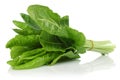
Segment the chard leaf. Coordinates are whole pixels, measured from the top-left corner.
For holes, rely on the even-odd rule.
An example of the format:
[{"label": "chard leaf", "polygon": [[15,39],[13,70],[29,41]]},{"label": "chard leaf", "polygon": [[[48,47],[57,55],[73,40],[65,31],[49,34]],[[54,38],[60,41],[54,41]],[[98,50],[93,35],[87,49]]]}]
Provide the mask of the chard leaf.
[{"label": "chard leaf", "polygon": [[59,15],[55,13],[47,7],[46,6],[36,5],[32,5],[28,7],[28,10],[27,10],[31,18],[40,26],[41,26],[41,29],[50,33],[51,34],[53,34],[63,36],[67,36],[67,34],[65,33],[67,33],[65,29],[63,28],[65,27],[60,27],[60,19],[61,21],[65,22],[62,20],[61,19]]},{"label": "chard leaf", "polygon": [[74,41],[72,45],[72,47],[77,48],[75,49],[81,53],[83,53],[83,50],[80,49],[84,49],[85,50],[84,46],[86,39],[83,33],[71,28],[67,28],[67,30],[69,37],[68,35],[69,39],[70,39]]},{"label": "chard leaf", "polygon": [[62,58],[62,57],[66,57],[70,59],[80,58],[80,56],[78,54],[74,53],[71,51],[64,53],[60,55],[51,62],[51,65],[55,65],[53,64],[58,63],[56,62]]},{"label": "chard leaf", "polygon": [[13,69],[29,69],[39,67],[49,63],[55,58],[59,55],[58,54],[53,52],[51,53],[52,52],[48,53],[42,56],[36,58],[32,60],[22,64],[13,66]]},{"label": "chard leaf", "polygon": [[13,22],[16,26],[20,28],[21,29],[12,29],[19,34],[25,35],[34,34],[40,34],[41,31],[40,30],[36,30],[27,24],[23,22],[17,21],[14,20]]},{"label": "chard leaf", "polygon": [[[41,52],[41,54],[37,54],[32,56],[28,56],[28,57],[20,58],[16,61],[14,60],[9,61],[9,63],[15,64],[13,66],[18,66],[18,65],[26,64],[27,62],[32,61],[34,59],[38,57],[41,57],[43,55],[46,54],[45,52]],[[41,54],[43,54],[41,55]]]},{"label": "chard leaf", "polygon": [[19,56],[24,52],[32,49],[24,46],[15,46],[11,48],[11,52],[10,52],[12,60],[13,59],[14,59]]},{"label": "chard leaf", "polygon": [[42,31],[40,36],[40,40],[39,38],[41,44],[45,49],[47,51],[60,51],[64,52],[66,47],[61,41],[58,36],[52,35],[44,31]]},{"label": "chard leaf", "polygon": [[42,52],[41,53],[30,56],[28,56],[21,59],[23,60],[31,60],[41,56],[47,53],[44,51]]},{"label": "chard leaf", "polygon": [[[57,25],[59,24],[60,20],[60,16],[56,13],[55,13],[47,7],[46,6],[38,5],[33,5],[29,6],[28,10],[27,10],[30,15],[31,18],[36,21],[36,19],[40,19],[42,20],[38,23],[43,24],[42,21],[49,21],[49,22],[54,24]],[[41,14],[38,14],[39,13]],[[42,27],[42,26],[41,25],[41,27]]]},{"label": "chard leaf", "polygon": [[[7,42],[6,47],[11,49],[11,56],[12,60],[8,61],[7,63],[11,65],[14,69],[29,69],[37,67],[48,64],[52,65],[58,62],[58,61],[62,61],[66,60],[75,59],[81,57],[77,54],[81,53],[85,53],[87,49],[88,50],[100,52],[103,54],[101,55],[105,55],[105,53],[108,53],[114,50],[115,46],[111,42],[107,41],[98,41],[86,40],[86,39],[83,33],[69,27],[69,17],[67,16],[60,17],[57,13],[53,12],[52,10],[45,6],[39,5],[30,5],[27,10],[29,15],[22,13],[21,14],[22,19],[23,17],[24,22],[17,21],[13,21],[13,23],[20,29],[12,29],[19,34]],[[101,45],[102,42],[102,44],[104,43],[106,45]],[[106,44],[111,44],[110,46]],[[95,47],[94,45],[95,43]]]},{"label": "chard leaf", "polygon": [[29,61],[37,57],[44,56],[42,55],[46,54],[46,51],[42,48],[37,48],[39,49],[30,50],[23,53],[21,53],[23,54],[19,56],[18,64],[23,64],[21,63]]},{"label": "chard leaf", "polygon": [[39,35],[41,32],[30,30],[25,30],[17,29],[13,29],[15,32],[21,35]]},{"label": "chard leaf", "polygon": [[[28,12],[31,18],[36,21],[36,22],[40,27],[41,25],[41,29],[49,33],[50,34],[55,35],[62,38],[70,40],[70,43],[72,40],[71,46],[77,49],[78,50],[84,45],[86,40],[84,34],[80,32],[78,32],[78,31],[68,27],[60,26],[58,22],[58,20],[52,19],[54,18],[49,15],[56,16],[56,14],[51,10],[47,7],[39,5],[33,5],[29,7],[28,8]],[[57,15],[56,19],[57,18],[60,20],[59,16]],[[62,18],[64,19],[67,17]],[[65,43],[67,44],[66,40]],[[63,21],[64,23],[64,20]]]},{"label": "chard leaf", "polygon": [[69,24],[69,16],[63,16],[60,21],[60,26],[67,26],[68,28]]},{"label": "chard leaf", "polygon": [[32,28],[27,24],[26,23],[14,20],[13,23],[19,28],[25,30],[29,30],[27,29],[31,30]]},{"label": "chard leaf", "polygon": [[[43,48],[37,48],[37,49],[30,50],[23,53],[20,57],[20,59],[26,58],[25,57],[35,56],[34,55],[39,54],[43,55],[43,53],[42,52],[45,52],[45,50]],[[42,53],[42,54],[41,53]]]},{"label": "chard leaf", "polygon": [[7,42],[6,47],[7,48],[12,48],[14,46],[22,46],[35,47],[33,48],[40,47],[41,46],[39,42],[39,35],[32,35],[26,36],[20,35],[16,35],[16,36]]},{"label": "chard leaf", "polygon": [[22,13],[21,12],[21,16],[25,22],[26,23],[32,28],[36,30],[40,30],[40,27],[36,24],[34,20],[31,19],[29,15]]},{"label": "chard leaf", "polygon": [[17,64],[18,59],[19,61],[19,57],[16,57],[15,59],[7,61],[7,65],[8,64],[12,66],[18,65]]}]

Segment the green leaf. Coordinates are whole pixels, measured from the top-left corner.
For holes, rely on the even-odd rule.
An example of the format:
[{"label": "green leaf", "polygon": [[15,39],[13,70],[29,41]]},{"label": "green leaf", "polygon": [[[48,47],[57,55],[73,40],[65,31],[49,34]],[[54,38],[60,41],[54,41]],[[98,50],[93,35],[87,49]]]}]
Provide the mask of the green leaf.
[{"label": "green leaf", "polygon": [[14,20],[13,22],[16,26],[20,28],[21,29],[12,29],[19,34],[26,35],[36,34],[40,34],[41,31],[40,30],[36,30],[27,24],[23,22],[17,21]]},{"label": "green leaf", "polygon": [[79,50],[80,53],[84,52],[81,50],[80,52],[80,49],[83,49],[86,39],[83,33],[71,28],[67,28],[68,36],[69,34],[69,39],[70,39],[74,41],[72,45],[72,47],[77,48],[75,49]]},{"label": "green leaf", "polygon": [[31,56],[27,56],[21,59],[22,60],[31,60],[35,58],[39,57],[47,53],[45,52],[47,51],[43,51],[43,52],[38,53],[40,54],[36,54]]},{"label": "green leaf", "polygon": [[62,58],[62,57],[66,57],[70,59],[80,58],[80,56],[78,54],[74,53],[71,51],[64,53],[60,55],[51,62],[51,65],[55,65],[53,64],[58,63],[56,62]]},{"label": "green leaf", "polygon": [[31,30],[32,28],[27,24],[26,23],[14,20],[13,23],[19,28],[25,30]]},{"label": "green leaf", "polygon": [[18,59],[19,61],[19,57],[17,57],[12,60],[7,61],[7,65],[8,64],[12,66],[18,65],[17,64]]},{"label": "green leaf", "polygon": [[[28,7],[28,10],[27,10],[30,15],[31,18],[36,21],[37,19],[41,19],[42,21],[40,22],[38,23],[43,24],[42,22],[43,21],[47,21],[46,20],[50,22],[51,23],[55,23],[55,25],[58,25],[60,21],[60,16],[56,13],[55,13],[47,7],[46,6],[38,5],[32,5]],[[38,14],[39,13],[41,14]],[[42,27],[42,26],[41,25],[41,27]]]},{"label": "green leaf", "polygon": [[38,48],[36,49],[30,50],[23,53],[20,57],[20,59],[22,59],[26,57],[35,56],[33,55],[40,54],[41,56],[45,53],[41,53],[46,51],[42,48]]},{"label": "green leaf", "polygon": [[55,13],[47,7],[46,6],[36,5],[32,5],[28,7],[28,10],[27,10],[31,18],[40,26],[41,26],[41,29],[46,31],[50,33],[51,34],[53,34],[63,36],[67,36],[67,34],[65,33],[67,33],[65,29],[63,28],[65,27],[60,27],[60,21],[61,19],[59,15]]},{"label": "green leaf", "polygon": [[29,61],[37,57],[39,57],[45,54],[47,52],[42,48],[37,48],[39,49],[35,49],[24,52],[21,56],[19,56],[18,64],[23,64],[21,63]]},{"label": "green leaf", "polygon": [[[51,10],[47,7],[39,5],[33,5],[29,7],[28,8],[28,12],[31,18],[36,21],[36,22],[40,27],[41,25],[41,29],[49,33],[50,34],[52,34],[62,38],[70,40],[71,43],[72,41],[71,46],[77,49],[78,50],[84,45],[86,40],[84,34],[78,31],[68,27],[63,27],[63,26],[61,27],[58,22],[54,22],[58,20],[56,20],[49,16],[50,15],[56,16],[56,14]],[[67,43],[66,40],[64,43],[68,44]],[[59,17],[56,18],[60,19]],[[62,18],[64,19],[67,17]]]},{"label": "green leaf", "polygon": [[25,30],[17,29],[13,29],[15,32],[21,35],[39,35],[41,32],[30,30]]},{"label": "green leaf", "polygon": [[13,69],[29,69],[39,67],[49,63],[55,58],[59,55],[53,52],[51,53],[52,52],[48,53],[40,57],[38,57],[26,63],[24,63],[20,65],[13,66]]},{"label": "green leaf", "polygon": [[67,36],[65,29],[64,30],[61,26],[60,28],[60,21],[61,19],[59,15],[55,13],[47,7],[46,6],[36,5],[32,5],[28,7],[28,12],[31,18],[40,26],[41,26],[41,29],[48,32],[49,33],[55,35],[53,34],[57,35],[55,34],[59,35],[60,33],[60,36]]},{"label": "green leaf", "polygon": [[[15,69],[28,69],[38,67],[47,64],[51,64],[51,65],[55,64],[58,60],[71,59],[79,58],[80,56],[78,55],[79,51],[80,53],[84,53],[86,50],[84,47],[84,46],[86,39],[83,33],[69,27],[69,17],[67,16],[62,17],[62,18],[56,13],[55,13],[47,7],[46,6],[38,5],[31,5],[30,7],[29,5],[27,12],[28,10],[29,15],[22,13],[21,15],[23,19],[26,22],[14,21],[13,21],[16,26],[20,28],[21,29],[14,29],[14,31],[21,35],[18,35],[9,41],[8,42],[6,45],[7,48],[13,48],[16,46],[23,46],[32,48],[33,49],[28,51],[26,50],[22,52],[22,48],[19,52],[16,51],[17,53],[13,59],[13,60],[8,61],[8,65],[9,64]],[[14,53],[14,50],[13,51]]]},{"label": "green leaf", "polygon": [[69,16],[63,16],[60,21],[60,26],[67,26],[68,28],[69,24]]},{"label": "green leaf", "polygon": [[29,15],[22,13],[21,12],[21,16],[25,22],[26,23],[32,28],[36,30],[40,30],[40,27],[36,24],[34,20],[31,19]]},{"label": "green leaf", "polygon": [[14,59],[19,56],[24,52],[32,49],[24,46],[15,46],[11,48],[11,52],[10,52],[12,60],[13,59]]},{"label": "green leaf", "polygon": [[37,48],[35,47],[41,47],[39,40],[39,35],[30,35],[28,36],[18,35],[16,36],[7,42],[6,47],[7,48],[12,48],[14,46],[25,46]]},{"label": "green leaf", "polygon": [[24,30],[18,29],[13,29],[13,31],[21,35],[30,35],[30,33]]},{"label": "green leaf", "polygon": [[41,45],[45,48],[46,51],[60,51],[64,52],[66,47],[64,44],[65,43],[62,43],[60,39],[58,39],[60,38],[54,35],[52,35],[44,31],[42,31],[40,37],[40,41]]}]

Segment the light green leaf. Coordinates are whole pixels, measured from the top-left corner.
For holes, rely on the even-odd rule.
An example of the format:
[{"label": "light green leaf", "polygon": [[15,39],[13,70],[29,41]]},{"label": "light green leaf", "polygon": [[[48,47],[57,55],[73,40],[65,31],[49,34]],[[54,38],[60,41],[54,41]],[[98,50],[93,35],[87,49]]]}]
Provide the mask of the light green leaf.
[{"label": "light green leaf", "polygon": [[30,50],[23,53],[21,53],[23,54],[19,56],[18,64],[22,64],[21,63],[29,61],[37,57],[43,56],[46,52],[43,48],[39,48],[31,50]]},{"label": "light green leaf", "polygon": [[40,57],[38,57],[32,60],[27,62],[20,65],[13,66],[13,69],[29,69],[39,67],[49,63],[55,58],[59,55],[53,52],[54,53],[50,53],[52,52],[48,53]]},{"label": "light green leaf", "polygon": [[28,36],[18,35],[16,36],[7,42],[6,47],[7,48],[12,48],[14,46],[22,46],[35,47],[36,48],[37,47],[41,47],[39,40],[39,35],[30,35]]},{"label": "light green leaf", "polygon": [[12,66],[18,65],[17,64],[18,59],[19,61],[19,57],[17,57],[12,60],[7,61],[7,65],[8,64]]},{"label": "light green leaf", "polygon": [[[45,21],[47,20],[51,23],[56,23],[54,24],[58,25],[60,21],[60,16],[56,13],[55,13],[47,7],[46,6],[38,5],[32,5],[30,6],[29,6],[28,10],[27,10],[30,15],[31,18],[36,21],[37,19],[41,19],[43,21],[39,22],[41,24],[43,23],[40,22]],[[39,13],[41,14],[38,14]],[[43,26],[41,26],[41,27],[42,27]]]},{"label": "light green leaf", "polygon": [[19,28],[25,30],[31,30],[32,28],[27,24],[26,23],[14,20],[13,23]]},{"label": "light green leaf", "polygon": [[11,48],[11,52],[10,52],[12,60],[13,59],[14,59],[19,56],[24,52],[30,50],[31,50],[31,48],[23,46],[15,46]]},{"label": "light green leaf", "polygon": [[41,32],[30,30],[25,30],[17,29],[13,29],[15,32],[21,35],[39,35]]},{"label": "light green leaf", "polygon": [[[37,48],[37,49],[30,50],[23,53],[20,57],[20,59],[26,58],[25,57],[35,56],[34,55],[39,54],[43,55],[43,53],[42,52],[45,52],[45,50],[43,48]],[[42,53],[42,54],[41,53]]]},{"label": "light green leaf", "polygon": [[26,35],[36,34],[40,34],[41,31],[40,30],[36,30],[27,24],[23,22],[17,21],[14,20],[13,22],[16,26],[20,28],[21,29],[12,29],[19,34]]},{"label": "light green leaf", "polygon": [[66,57],[70,59],[80,58],[80,56],[78,54],[74,53],[71,51],[64,53],[60,55],[51,62],[51,65],[55,65],[53,64],[58,63],[56,62],[62,58],[62,57]]},{"label": "light green leaf", "polygon": [[47,7],[46,6],[36,5],[32,5],[28,7],[28,10],[27,10],[31,18],[40,26],[41,26],[41,29],[46,31],[50,33],[50,34],[54,34],[57,35],[62,34],[59,36],[67,36],[67,34],[65,33],[67,33],[65,29],[64,30],[64,26],[63,28],[61,27],[60,26],[60,21],[61,19],[59,15],[55,13]]},{"label": "light green leaf", "polygon": [[21,16],[25,22],[26,23],[32,28],[36,30],[39,30],[40,32],[40,27],[36,24],[34,20],[31,19],[29,15],[22,13],[21,12]]}]

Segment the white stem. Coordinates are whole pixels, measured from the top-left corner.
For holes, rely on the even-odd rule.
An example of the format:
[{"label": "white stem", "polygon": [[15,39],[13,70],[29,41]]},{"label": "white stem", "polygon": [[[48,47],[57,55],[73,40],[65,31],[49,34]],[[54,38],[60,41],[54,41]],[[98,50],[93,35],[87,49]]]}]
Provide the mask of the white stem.
[{"label": "white stem", "polygon": [[[107,54],[113,51],[115,47],[116,46],[109,41],[98,41],[86,40],[86,42],[84,46],[88,51],[92,51],[99,52],[103,55]],[[91,48],[92,48],[92,49],[91,50]]]}]

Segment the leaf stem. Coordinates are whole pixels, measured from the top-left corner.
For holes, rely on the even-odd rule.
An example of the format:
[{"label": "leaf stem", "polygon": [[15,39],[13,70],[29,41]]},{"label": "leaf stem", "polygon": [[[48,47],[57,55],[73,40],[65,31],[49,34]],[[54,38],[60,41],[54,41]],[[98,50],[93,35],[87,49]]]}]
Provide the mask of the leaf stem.
[{"label": "leaf stem", "polygon": [[115,47],[114,43],[113,45],[112,42],[108,40],[104,41],[98,41],[86,40],[86,42],[84,46],[87,50],[88,51],[93,51],[101,53],[103,55],[105,55],[113,51]]}]

